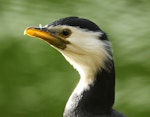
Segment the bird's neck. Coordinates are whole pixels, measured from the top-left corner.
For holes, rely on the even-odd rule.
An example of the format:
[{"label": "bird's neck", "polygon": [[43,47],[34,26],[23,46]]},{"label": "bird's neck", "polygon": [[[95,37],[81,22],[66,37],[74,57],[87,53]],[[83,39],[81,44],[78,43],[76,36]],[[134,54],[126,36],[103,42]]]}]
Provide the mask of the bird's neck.
[{"label": "bird's neck", "polygon": [[87,72],[89,73],[84,73],[87,75],[82,74],[80,80],[78,84],[68,101],[65,110],[64,115],[67,115],[64,117],[75,117],[70,115],[75,115],[79,114],[80,115],[79,117],[83,115],[84,117],[86,112],[88,117],[88,112],[92,113],[94,115],[107,114],[111,112],[114,101],[114,97],[115,91],[114,92],[115,84],[115,73],[113,63],[111,63],[111,70],[107,71],[109,70],[102,69],[93,74],[89,71]]}]

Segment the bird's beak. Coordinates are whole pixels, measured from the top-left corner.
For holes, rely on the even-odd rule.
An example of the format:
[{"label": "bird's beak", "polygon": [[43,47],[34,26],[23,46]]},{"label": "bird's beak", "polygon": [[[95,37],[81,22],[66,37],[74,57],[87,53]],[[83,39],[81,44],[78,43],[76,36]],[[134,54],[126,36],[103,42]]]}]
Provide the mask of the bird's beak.
[{"label": "bird's beak", "polygon": [[55,35],[50,33],[47,28],[42,27],[42,28],[33,27],[29,27],[25,29],[24,34],[27,34],[28,36],[35,37],[42,39],[49,43],[51,45],[60,49],[65,49],[67,44],[69,44],[69,41],[68,41],[57,36],[55,36]]}]

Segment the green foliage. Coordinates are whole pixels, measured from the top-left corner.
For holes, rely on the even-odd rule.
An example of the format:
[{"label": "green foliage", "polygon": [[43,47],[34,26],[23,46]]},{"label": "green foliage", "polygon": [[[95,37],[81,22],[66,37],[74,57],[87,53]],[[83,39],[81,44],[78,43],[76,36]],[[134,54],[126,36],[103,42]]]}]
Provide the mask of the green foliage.
[{"label": "green foliage", "polygon": [[90,19],[100,26],[103,30],[107,32],[113,46],[117,80],[116,83],[116,101],[115,108],[126,114],[128,117],[146,117],[150,116],[149,107],[150,109],[150,96],[149,92],[150,88],[149,83],[150,69],[149,71],[150,61],[149,63],[150,51],[149,49],[150,45],[149,35],[150,29],[150,23],[149,21],[150,17],[149,13],[150,11],[149,7],[150,1],[146,0],[128,0],[124,1],[118,0],[108,0],[110,1],[102,0],[78,0],[74,1],[66,0],[45,0],[41,1],[13,0],[5,1],[7,0],[1,0],[0,5],[0,27],[1,25],[0,32],[0,117],[61,117],[62,115],[65,104],[68,98],[78,81],[78,74],[57,51],[53,49],[46,43],[40,40],[34,39],[23,35],[24,29],[29,26],[37,26],[39,23],[44,25],[62,17],[71,16],[75,16],[84,17]]}]

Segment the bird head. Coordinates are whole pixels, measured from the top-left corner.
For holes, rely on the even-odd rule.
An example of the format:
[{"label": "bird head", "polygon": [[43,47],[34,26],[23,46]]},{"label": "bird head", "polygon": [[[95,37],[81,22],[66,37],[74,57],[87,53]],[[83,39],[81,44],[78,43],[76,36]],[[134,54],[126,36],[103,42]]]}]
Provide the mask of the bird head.
[{"label": "bird head", "polygon": [[104,69],[109,70],[105,63],[111,59],[112,59],[110,43],[105,33],[94,23],[87,19],[80,18],[76,17],[68,17],[66,18],[60,19],[54,22],[43,27],[30,27],[26,28],[24,33],[30,36],[39,38],[46,41],[47,42],[53,47],[63,54],[63,55],[67,60],[71,64],[73,65],[75,69],[77,69],[81,76],[82,77],[93,77],[93,75],[97,70]]}]

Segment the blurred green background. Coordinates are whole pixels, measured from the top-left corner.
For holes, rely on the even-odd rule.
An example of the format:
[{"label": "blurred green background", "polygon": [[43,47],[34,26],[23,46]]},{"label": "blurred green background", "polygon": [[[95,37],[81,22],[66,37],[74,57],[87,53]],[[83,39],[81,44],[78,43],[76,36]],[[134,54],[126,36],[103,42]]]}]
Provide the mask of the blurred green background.
[{"label": "blurred green background", "polygon": [[74,0],[76,1],[68,0],[14,0],[1,0],[0,3],[0,117],[62,117],[63,109],[68,98],[79,80],[79,75],[66,61],[63,56],[43,41],[31,38],[23,35],[24,29],[29,26],[37,26],[40,24],[45,25],[57,19],[68,16],[77,16],[87,18],[93,21],[101,27],[108,35],[113,47],[116,71],[116,102],[114,107],[123,113],[130,117],[150,117],[150,79],[149,81],[150,73],[150,30],[150,0]]}]

